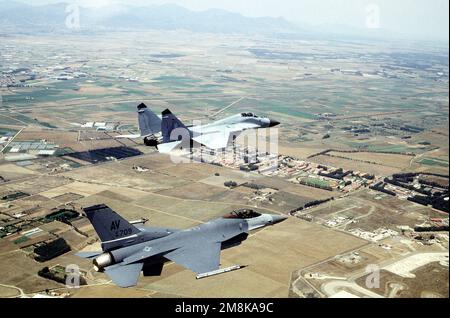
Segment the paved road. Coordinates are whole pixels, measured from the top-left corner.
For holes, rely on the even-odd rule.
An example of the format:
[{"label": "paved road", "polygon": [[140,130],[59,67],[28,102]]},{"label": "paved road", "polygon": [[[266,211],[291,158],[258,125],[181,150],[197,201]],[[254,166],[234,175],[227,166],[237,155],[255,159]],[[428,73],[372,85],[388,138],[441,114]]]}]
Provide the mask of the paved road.
[{"label": "paved road", "polygon": [[17,134],[12,137],[9,141],[3,148],[0,152],[1,153],[3,153],[3,150],[7,148],[11,142],[13,142],[16,137],[25,129],[23,128],[18,132],[17,133]]}]

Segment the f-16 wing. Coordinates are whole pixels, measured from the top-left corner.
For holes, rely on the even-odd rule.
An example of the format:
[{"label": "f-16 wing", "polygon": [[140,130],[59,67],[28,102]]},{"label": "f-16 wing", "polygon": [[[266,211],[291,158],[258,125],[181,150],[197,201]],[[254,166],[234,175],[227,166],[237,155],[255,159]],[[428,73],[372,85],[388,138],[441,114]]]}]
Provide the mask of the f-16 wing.
[{"label": "f-16 wing", "polygon": [[220,259],[221,243],[207,243],[200,246],[188,246],[177,249],[164,255],[164,257],[196,273],[200,274],[212,271],[219,269],[220,265]]},{"label": "f-16 wing", "polygon": [[187,246],[182,246],[165,252],[161,249],[157,247],[145,247],[142,251],[127,258],[115,268],[116,265],[109,267],[120,273],[120,268],[127,268],[127,266],[137,263],[145,262],[145,259],[158,254],[163,256],[167,259],[172,261],[182,266],[199,274],[219,269],[220,265],[220,259],[221,243],[212,242],[202,243],[200,244],[195,244]]}]

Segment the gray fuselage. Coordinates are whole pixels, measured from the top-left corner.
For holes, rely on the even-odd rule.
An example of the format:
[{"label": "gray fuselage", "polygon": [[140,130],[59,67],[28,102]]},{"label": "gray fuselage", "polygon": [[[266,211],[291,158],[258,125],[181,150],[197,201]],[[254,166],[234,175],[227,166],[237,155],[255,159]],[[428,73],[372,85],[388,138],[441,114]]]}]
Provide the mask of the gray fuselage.
[{"label": "gray fuselage", "polygon": [[[245,240],[249,231],[269,225],[272,225],[286,219],[286,217],[263,214],[255,218],[246,219],[232,218],[222,218],[184,230],[163,230],[159,229],[155,231],[150,228],[140,228],[141,233],[132,237],[120,239],[122,247],[107,251],[103,251],[110,254],[116,264],[125,261],[133,264],[133,257],[137,257],[134,261],[142,261],[152,263],[152,257],[156,263],[161,261],[160,255],[175,250],[184,246],[201,249],[202,247],[202,242],[209,242],[222,243],[222,249],[237,245],[244,240]],[[143,259],[138,257],[139,253],[154,251],[152,255]]]}]

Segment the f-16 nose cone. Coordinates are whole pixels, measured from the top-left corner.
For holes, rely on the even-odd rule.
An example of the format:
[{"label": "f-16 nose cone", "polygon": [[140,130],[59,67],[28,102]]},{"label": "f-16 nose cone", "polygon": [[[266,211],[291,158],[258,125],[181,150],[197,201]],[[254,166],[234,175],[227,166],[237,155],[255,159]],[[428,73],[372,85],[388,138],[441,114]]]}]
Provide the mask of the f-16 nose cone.
[{"label": "f-16 nose cone", "polygon": [[279,122],[275,120],[270,119],[269,127],[274,127],[280,125],[280,122]]},{"label": "f-16 nose cone", "polygon": [[272,223],[274,224],[279,223],[287,219],[288,218],[287,216],[277,215],[272,215]]}]

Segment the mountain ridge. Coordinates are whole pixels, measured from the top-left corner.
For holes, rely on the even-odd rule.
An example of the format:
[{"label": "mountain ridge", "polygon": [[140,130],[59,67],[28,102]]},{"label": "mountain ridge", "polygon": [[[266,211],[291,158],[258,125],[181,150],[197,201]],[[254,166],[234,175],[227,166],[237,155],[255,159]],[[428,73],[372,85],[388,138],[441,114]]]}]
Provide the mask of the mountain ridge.
[{"label": "mountain ridge", "polygon": [[[299,27],[283,18],[263,17],[246,17],[240,14],[218,9],[211,9],[203,11],[193,11],[174,4],[139,6],[123,5],[95,8],[79,7],[80,29],[102,28],[117,29],[146,29],[169,30],[185,30],[197,32],[218,33],[257,33],[300,32]],[[48,26],[53,32],[55,27],[65,27],[67,18],[74,13],[74,7],[64,2],[38,6],[34,6],[18,2],[9,2],[2,1],[0,5],[0,25],[12,26],[16,28],[37,26],[42,27]]]}]

